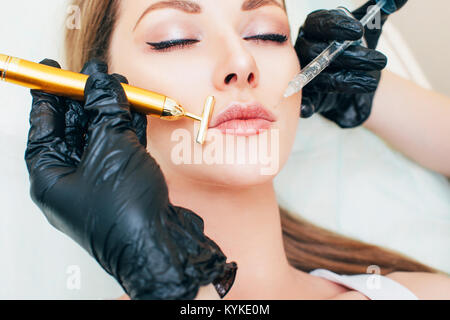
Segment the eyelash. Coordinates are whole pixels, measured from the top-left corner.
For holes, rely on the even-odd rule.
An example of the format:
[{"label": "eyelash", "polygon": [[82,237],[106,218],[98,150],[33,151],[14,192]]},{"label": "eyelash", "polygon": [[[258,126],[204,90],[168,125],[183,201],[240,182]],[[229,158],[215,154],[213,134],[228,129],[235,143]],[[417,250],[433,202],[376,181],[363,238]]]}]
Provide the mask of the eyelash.
[{"label": "eyelash", "polygon": [[[174,48],[183,48],[199,42],[199,40],[195,39],[178,39],[176,40],[172,40],[160,42],[155,43],[147,42],[148,45],[152,47],[153,50],[160,51],[165,52],[163,51],[168,51]],[[282,44],[288,40],[288,36],[281,34],[260,34],[262,35],[257,35],[249,37],[243,38],[246,40],[264,41],[262,42],[269,41],[274,42]]]}]

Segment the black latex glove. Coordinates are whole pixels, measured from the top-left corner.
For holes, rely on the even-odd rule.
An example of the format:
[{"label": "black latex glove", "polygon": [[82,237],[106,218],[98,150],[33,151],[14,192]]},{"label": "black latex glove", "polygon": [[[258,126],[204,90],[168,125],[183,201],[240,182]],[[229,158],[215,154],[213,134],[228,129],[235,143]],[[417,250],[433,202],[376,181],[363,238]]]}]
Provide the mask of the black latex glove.
[{"label": "black latex glove", "polygon": [[[119,75],[107,75],[107,65],[97,61],[89,61],[81,72],[90,75],[85,88],[85,102],[82,103],[31,89],[33,100],[30,116],[30,128],[25,158],[30,177],[32,199],[44,213],[50,224],[73,239],[93,256],[105,270],[117,280],[131,299],[195,299],[200,286],[213,283],[222,296],[228,291],[234,280],[236,264],[226,264],[226,257],[215,243],[203,234],[203,220],[190,210],[172,205],[169,200],[166,182],[160,167],[146,150],[144,138],[145,116],[137,113],[132,117],[126,95],[119,81],[126,83],[126,79]],[[58,67],[57,61],[45,60],[41,63]],[[86,133],[87,140],[83,141]]]},{"label": "black latex glove", "polygon": [[[375,4],[375,0],[371,0],[352,13],[356,19],[349,17],[340,10],[319,10],[312,13],[308,16],[304,24],[300,29],[295,48],[303,68],[315,58],[328,46],[331,41],[360,40],[364,35],[368,48],[358,45],[351,46],[333,61],[329,67],[303,88],[303,98],[301,112],[302,118],[307,118],[316,113],[320,113],[326,118],[334,122],[342,128],[351,128],[359,126],[367,120],[370,115],[374,96],[380,80],[381,74],[387,63],[387,58],[381,53],[375,50],[383,28],[365,28],[358,22],[367,12],[368,7]],[[381,18],[381,27],[382,27],[389,16],[382,11]],[[395,0],[399,10],[408,0]]]}]

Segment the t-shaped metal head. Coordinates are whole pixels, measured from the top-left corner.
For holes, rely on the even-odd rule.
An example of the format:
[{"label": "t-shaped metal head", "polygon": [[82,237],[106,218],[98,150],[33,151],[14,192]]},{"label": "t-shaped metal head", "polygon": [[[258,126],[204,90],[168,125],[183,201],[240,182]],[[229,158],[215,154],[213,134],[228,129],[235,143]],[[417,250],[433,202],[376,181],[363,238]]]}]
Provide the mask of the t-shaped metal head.
[{"label": "t-shaped metal head", "polygon": [[215,104],[215,100],[214,96],[210,96],[206,99],[201,117],[186,112],[183,114],[187,117],[200,121],[200,127],[197,135],[196,142],[200,144],[203,144],[205,140],[210,121],[213,113]]}]

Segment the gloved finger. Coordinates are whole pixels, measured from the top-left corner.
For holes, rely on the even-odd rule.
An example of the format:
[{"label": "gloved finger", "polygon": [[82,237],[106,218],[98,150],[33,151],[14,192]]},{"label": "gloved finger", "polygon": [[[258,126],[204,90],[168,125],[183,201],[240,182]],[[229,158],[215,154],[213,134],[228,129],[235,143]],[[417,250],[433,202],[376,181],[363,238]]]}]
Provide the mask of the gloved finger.
[{"label": "gloved finger", "polygon": [[[71,99],[67,99],[68,110],[66,114],[66,139],[69,145],[81,156],[87,147],[87,142],[89,139],[88,125],[89,119],[89,115],[83,104]],[[85,63],[80,73],[90,76],[98,72],[103,73],[108,73],[108,67],[106,63],[100,59],[94,58]]]},{"label": "gloved finger", "polygon": [[57,68],[61,69],[61,68],[60,64],[56,61],[51,59],[46,58],[39,62],[41,64]]},{"label": "gloved finger", "polygon": [[65,114],[65,140],[68,147],[71,152],[73,158],[77,164],[80,162],[81,158],[86,146],[86,142],[88,138],[87,131],[87,127],[89,119],[87,114],[84,109],[83,105],[78,101],[70,99],[66,99],[67,110]]},{"label": "gloved finger", "polygon": [[[40,160],[49,153],[53,151],[57,151],[56,147],[64,142],[64,116],[66,109],[64,98],[38,90],[32,89],[30,91],[32,98],[32,106],[29,119],[30,127],[28,134],[28,138],[27,147],[25,153],[25,159],[30,173],[40,165]],[[44,59],[39,63],[50,66],[60,68],[59,62],[49,59]],[[60,163],[61,158],[55,157],[52,162]]]},{"label": "gloved finger", "polygon": [[[355,45],[348,48],[331,62],[329,68],[366,71],[381,70],[385,68],[387,64],[387,58],[385,55],[378,51]],[[295,48],[298,53],[299,58],[302,65],[305,66],[323,52],[329,45],[329,43],[320,41],[310,41],[305,38],[301,38],[296,44]]]},{"label": "gloved finger", "polygon": [[348,16],[340,10],[333,9],[335,10],[320,10],[310,13],[300,31],[299,36],[300,37],[304,36],[309,39],[322,41],[327,40],[331,41],[332,40],[342,41],[347,40],[358,40],[362,38],[364,34],[364,28],[358,20]]},{"label": "gloved finger", "polygon": [[315,105],[310,97],[303,95],[302,97],[301,112],[300,114],[301,118],[310,118],[316,111],[315,112],[316,108]]},{"label": "gloved finger", "polygon": [[83,67],[81,71],[81,73],[85,74],[86,75],[92,75],[99,72],[100,73],[107,73],[108,71],[108,67],[106,63],[101,60],[95,58],[86,62]]},{"label": "gloved finger", "polygon": [[[89,119],[89,115],[85,110],[81,102],[67,98],[66,100],[67,109],[65,119],[65,137],[68,148],[71,150],[72,156],[78,164],[86,147],[89,136],[87,131],[87,127]],[[107,66],[104,62],[97,59],[93,59],[85,63],[80,73],[87,75],[93,74],[97,72],[107,72]]]},{"label": "gloved finger", "polygon": [[44,159],[55,165],[59,165],[63,164],[65,160],[64,155],[58,154],[65,154],[66,149],[64,145],[64,120],[65,108],[63,100],[60,97],[41,92],[36,90],[32,90],[32,107],[29,120],[30,126],[28,134],[27,147],[25,153],[25,159],[30,174],[34,169],[38,169],[43,163]]},{"label": "gloved finger", "polygon": [[111,75],[118,80],[118,81],[122,83],[127,84],[129,83],[127,78],[125,76],[115,73]]},{"label": "gloved finger", "polygon": [[132,122],[132,126],[135,130],[135,131],[140,143],[145,147],[147,147],[147,127],[148,123],[146,115],[133,110],[131,110]]},{"label": "gloved finger", "polygon": [[350,69],[356,71],[378,71],[382,70],[387,66],[388,58],[384,54],[376,50],[366,48],[362,46],[350,46],[330,64],[329,68],[342,69]]},{"label": "gloved finger", "polygon": [[130,149],[133,144],[140,145],[136,133],[132,127],[130,106],[125,93],[121,84],[114,76],[104,73],[95,73],[88,78],[85,88],[85,110],[87,110],[90,116],[90,120],[88,125],[89,141],[86,151],[85,163],[96,167],[98,161],[105,161],[98,156],[109,154],[109,161],[118,156],[117,163],[121,163],[122,151],[126,149]]},{"label": "gloved finger", "polygon": [[[31,91],[32,99],[32,106],[29,119],[30,127],[28,134],[27,145],[24,157],[30,177],[30,194],[33,200],[38,204],[44,196],[49,194],[48,189],[48,185],[54,183],[54,177],[67,174],[74,171],[73,160],[65,142],[65,114],[66,110],[65,99],[59,96],[32,89]],[[59,68],[61,67],[55,60],[45,59],[40,63]]]},{"label": "gloved finger", "polygon": [[90,76],[86,82],[85,91],[85,109],[90,111],[92,114],[90,129],[103,122],[104,121],[116,120],[117,124],[129,126],[131,121],[131,117],[130,108],[127,97],[121,83],[117,80],[115,76],[99,72]]},{"label": "gloved finger", "polygon": [[[66,156],[66,159],[70,161],[72,165],[76,165],[78,163],[81,156],[78,146],[80,143],[77,138],[72,132],[74,127],[73,123],[75,118],[73,115],[73,111],[76,106],[79,111],[81,107],[79,103],[70,99],[42,92],[38,90],[31,90],[32,96],[38,100],[47,99],[45,98],[51,99],[58,100],[58,104],[63,106],[64,111],[64,134],[60,134],[61,140],[62,138],[65,144],[61,144],[61,147]],[[57,68],[61,68],[60,64],[57,61],[49,59],[44,59],[39,63]]]},{"label": "gloved finger", "polygon": [[323,93],[341,93],[348,94],[371,93],[376,91],[379,82],[375,77],[368,73],[356,71],[341,70],[334,72],[323,72],[319,75],[306,86],[305,89],[308,87]]},{"label": "gloved finger", "polygon": [[[135,131],[140,143],[145,147],[147,147],[147,116],[144,114],[135,111],[131,109],[132,122],[131,120],[132,127]],[[129,83],[127,79],[127,78],[122,75],[115,73],[111,75],[114,76],[119,82],[127,84]]]}]

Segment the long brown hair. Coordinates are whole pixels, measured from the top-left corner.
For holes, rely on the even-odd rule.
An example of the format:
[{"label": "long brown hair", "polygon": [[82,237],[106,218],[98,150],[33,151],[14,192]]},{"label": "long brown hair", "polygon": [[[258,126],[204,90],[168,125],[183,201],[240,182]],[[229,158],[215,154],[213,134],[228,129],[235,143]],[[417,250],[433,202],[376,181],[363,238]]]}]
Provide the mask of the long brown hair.
[{"label": "long brown hair", "polygon": [[[373,265],[378,267],[382,275],[396,271],[437,272],[437,271],[399,253],[345,237],[313,225],[284,209],[280,208],[284,244],[288,260],[297,269],[307,272],[319,268],[324,268],[342,274],[359,274],[368,272],[368,267]],[[98,58],[109,63],[109,48],[111,38],[119,12],[119,0],[72,0],[72,4],[81,10],[81,28],[77,29],[66,28],[65,41],[65,62],[68,69],[79,73],[84,63],[93,58]]]}]

